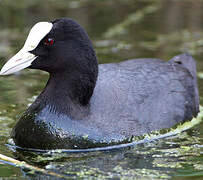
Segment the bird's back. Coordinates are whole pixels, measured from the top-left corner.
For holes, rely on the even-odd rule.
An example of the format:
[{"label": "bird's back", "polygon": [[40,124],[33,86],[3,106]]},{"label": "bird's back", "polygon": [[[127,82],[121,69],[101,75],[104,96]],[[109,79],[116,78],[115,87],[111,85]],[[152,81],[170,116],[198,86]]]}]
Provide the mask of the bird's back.
[{"label": "bird's back", "polygon": [[104,131],[108,134],[110,133],[124,136],[125,137],[129,137],[133,135],[138,135],[162,128],[168,128],[180,122],[191,119],[192,117],[197,115],[199,106],[197,85],[195,73],[195,77],[190,73],[195,70],[196,73],[196,69],[195,63],[191,56],[180,55],[178,58],[185,62],[185,58],[190,58],[190,62],[194,66],[186,67],[185,65],[178,63],[173,60],[167,62],[157,59],[141,59],[131,60],[116,64],[103,64],[99,66],[99,74],[98,79],[91,102],[91,114],[89,123],[93,123],[98,128]]}]

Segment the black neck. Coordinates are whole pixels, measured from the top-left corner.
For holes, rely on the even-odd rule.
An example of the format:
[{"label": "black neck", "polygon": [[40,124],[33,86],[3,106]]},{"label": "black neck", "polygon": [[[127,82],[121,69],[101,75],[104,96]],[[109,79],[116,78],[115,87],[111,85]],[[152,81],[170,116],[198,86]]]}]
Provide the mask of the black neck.
[{"label": "black neck", "polygon": [[[28,108],[32,110],[40,107],[40,109],[45,106],[49,106],[57,113],[65,113],[73,118],[80,119],[88,113],[89,109],[89,103],[95,87],[98,74],[98,64],[96,55],[91,42],[85,32],[81,32],[83,39],[69,40],[63,47],[61,44],[61,48],[57,49],[55,53],[59,54],[56,59],[54,55],[48,58],[50,63],[49,65],[46,58],[42,59],[43,56],[34,62],[30,68],[32,68],[44,70],[50,73],[50,77],[44,90],[30,108]],[[42,64],[46,61],[46,65]]]},{"label": "black neck", "polygon": [[32,109],[32,110],[40,107],[40,109],[46,106],[47,106],[51,109],[50,110],[56,113],[61,113],[66,114],[72,118],[76,119],[80,119],[86,117],[89,112],[89,102],[91,97],[93,93],[96,82],[97,76],[97,69],[93,74],[89,73],[82,73],[78,71],[72,72],[50,73],[50,77],[45,88],[30,108]]}]

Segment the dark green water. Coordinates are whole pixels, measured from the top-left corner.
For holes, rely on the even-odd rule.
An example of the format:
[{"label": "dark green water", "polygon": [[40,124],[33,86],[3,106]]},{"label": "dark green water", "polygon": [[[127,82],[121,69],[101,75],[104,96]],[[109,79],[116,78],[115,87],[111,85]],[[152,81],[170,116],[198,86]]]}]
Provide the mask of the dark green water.
[{"label": "dark green water", "polygon": [[[48,21],[60,17],[70,17],[76,20],[86,29],[94,44],[100,63],[115,62],[127,59],[145,57],[161,58],[167,60],[178,54],[185,52],[192,54],[197,61],[198,79],[201,105],[203,102],[203,10],[203,0],[137,0],[82,0],[68,1],[62,0],[58,1],[54,0],[41,1],[21,0],[16,1],[10,0],[0,0],[0,67],[16,52],[21,48],[25,40],[30,27],[39,21]],[[9,133],[20,115],[41,91],[45,84],[47,79],[47,74],[39,71],[25,70],[15,75],[6,77],[0,77],[0,153],[26,162],[33,165],[66,175],[70,179],[179,179],[203,179],[203,123],[200,124],[187,131],[173,137],[137,146],[133,148],[108,152],[98,152],[82,154],[60,154],[53,156],[48,155],[40,156],[35,153],[15,153],[8,148],[5,144],[9,138]],[[0,179],[57,179],[57,177],[51,176],[30,171],[13,166],[0,161]]]}]

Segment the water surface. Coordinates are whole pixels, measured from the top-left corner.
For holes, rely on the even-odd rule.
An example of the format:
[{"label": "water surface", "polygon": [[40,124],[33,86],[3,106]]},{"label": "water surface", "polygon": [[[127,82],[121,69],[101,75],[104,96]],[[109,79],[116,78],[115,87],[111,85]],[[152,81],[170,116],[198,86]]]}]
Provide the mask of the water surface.
[{"label": "water surface", "polygon": [[[22,46],[30,27],[38,21],[48,21],[60,17],[70,17],[78,21],[86,29],[94,44],[98,57],[100,63],[118,62],[127,59],[145,57],[159,58],[167,60],[180,53],[189,52],[197,60],[198,80],[200,95],[200,101],[203,105],[203,63],[202,59],[203,55],[203,0],[198,0],[194,1],[190,0],[178,1],[180,0],[152,0],[148,1],[144,0],[137,1],[131,0],[87,0],[67,1],[63,0],[59,1],[52,0],[42,1],[38,0],[34,1],[28,0],[26,1],[0,0],[0,68],[6,61],[6,60],[19,50]],[[57,173],[61,173],[71,179],[141,179],[192,179],[202,179],[203,175],[203,122],[193,128],[173,137],[120,150],[116,150],[108,152],[98,152],[73,154],[39,155],[37,153],[13,152],[5,145],[9,138],[9,133],[20,115],[42,90],[47,80],[48,76],[46,73],[34,70],[24,70],[13,76],[0,77],[0,153],[26,162],[41,168],[48,169]],[[0,161],[0,178],[21,179],[57,179],[58,177],[51,176],[19,168]]]}]

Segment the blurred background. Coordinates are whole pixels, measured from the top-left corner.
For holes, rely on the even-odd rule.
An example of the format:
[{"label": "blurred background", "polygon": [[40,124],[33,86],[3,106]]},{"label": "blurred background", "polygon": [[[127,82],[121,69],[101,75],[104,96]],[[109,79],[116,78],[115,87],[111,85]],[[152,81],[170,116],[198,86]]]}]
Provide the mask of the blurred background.
[{"label": "blurred background", "polygon": [[[198,80],[201,105],[203,102],[203,63],[202,57],[203,53],[203,0],[119,0],[48,0],[44,1],[38,0],[0,0],[0,68],[13,55],[22,47],[30,29],[34,24],[40,21],[50,21],[62,17],[69,17],[75,20],[84,27],[92,40],[100,63],[118,62],[127,59],[148,57],[168,60],[178,54],[188,52],[197,60]],[[36,97],[45,85],[48,76],[46,73],[34,70],[25,70],[18,73],[14,76],[0,77],[0,152],[10,156],[14,156],[5,145],[9,137],[9,133],[19,116]],[[192,150],[191,155],[194,159],[185,163],[189,168],[189,174],[200,173],[194,177],[198,178],[203,175],[203,161],[202,148],[197,152]],[[24,177],[19,169],[5,165],[0,163],[0,177]],[[203,122],[192,132],[196,132],[188,137],[192,141],[186,145],[189,145],[194,142],[203,145]],[[175,166],[173,171],[167,169],[168,173],[164,169],[162,173],[171,174],[177,170]],[[200,164],[200,170],[196,170],[191,164]],[[121,158],[119,162],[128,163],[131,158],[127,160]],[[136,164],[137,169],[143,169],[144,165],[140,166]],[[127,169],[131,170],[135,169],[126,165]],[[108,172],[114,172],[110,166]],[[147,170],[154,170],[153,165]],[[118,168],[115,172],[118,172],[118,177],[120,172]],[[137,177],[133,173],[130,177]],[[155,160],[148,161],[145,165]],[[184,166],[178,167],[184,170]],[[187,170],[184,176],[187,177]],[[175,163],[179,163],[179,158]],[[80,160],[76,161],[80,164]],[[183,147],[183,144],[178,145]]]}]

